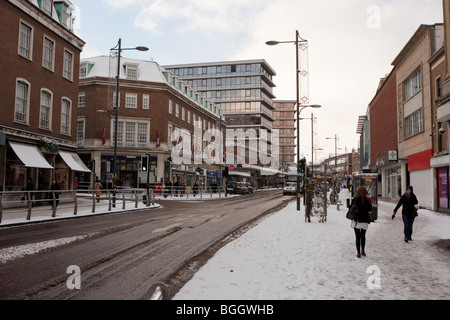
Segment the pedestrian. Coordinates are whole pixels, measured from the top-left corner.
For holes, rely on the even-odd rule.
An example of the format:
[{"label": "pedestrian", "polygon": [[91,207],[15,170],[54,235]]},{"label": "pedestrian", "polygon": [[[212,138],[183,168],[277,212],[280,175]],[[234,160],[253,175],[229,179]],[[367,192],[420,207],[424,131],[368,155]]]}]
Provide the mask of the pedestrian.
[{"label": "pedestrian", "polygon": [[[33,182],[31,178],[28,178],[27,180],[27,184],[25,188],[25,194],[23,198],[22,197],[22,202],[26,200],[30,200],[32,201],[33,199],[35,187]],[[28,195],[30,195],[30,199],[28,199]]]},{"label": "pedestrian", "polygon": [[412,241],[413,226],[415,218],[418,216],[417,212],[417,208],[414,206],[418,204],[417,198],[413,191],[413,187],[409,186],[405,194],[401,196],[400,200],[393,211],[392,219],[394,219],[397,212],[402,205],[402,215],[404,226],[404,242]]},{"label": "pedestrian", "polygon": [[101,190],[103,187],[100,181],[99,182],[98,178],[94,186],[95,194],[97,198],[97,202],[101,201],[100,200],[100,197],[102,194]]},{"label": "pedestrian", "polygon": [[193,194],[195,198],[198,193],[198,188],[199,190],[198,186],[198,182],[197,181],[194,183],[193,190]]},{"label": "pedestrian", "polygon": [[361,258],[361,255],[366,256],[365,248],[366,242],[366,234],[369,225],[371,221],[369,213],[373,210],[371,201],[368,197],[368,193],[366,187],[359,187],[356,192],[356,196],[352,201],[351,205],[356,205],[358,210],[357,214],[355,218],[351,223],[351,227],[354,229],[355,235],[357,254],[357,258]]},{"label": "pedestrian", "polygon": [[59,202],[60,190],[61,190],[60,186],[56,180],[57,179],[53,179],[52,182],[51,188],[52,199],[51,204],[53,209],[54,209],[58,206]]}]

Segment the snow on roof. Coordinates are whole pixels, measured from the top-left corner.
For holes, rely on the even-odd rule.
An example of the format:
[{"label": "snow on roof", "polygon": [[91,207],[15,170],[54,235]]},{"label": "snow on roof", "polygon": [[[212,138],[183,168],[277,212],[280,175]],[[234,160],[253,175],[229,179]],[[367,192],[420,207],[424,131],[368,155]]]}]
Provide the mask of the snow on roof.
[{"label": "snow on roof", "polygon": [[[130,80],[127,76],[127,68],[131,67],[137,70],[134,81],[165,84],[170,86],[189,99],[200,106],[208,112],[218,117],[222,114],[221,109],[192,88],[186,83],[169,71],[165,69],[156,62],[152,61],[132,59],[121,57],[120,65],[120,79],[126,80]],[[100,78],[115,78],[117,75],[117,58],[108,56],[98,56],[89,58],[81,59],[80,66],[86,65],[86,75],[81,79]]]}]

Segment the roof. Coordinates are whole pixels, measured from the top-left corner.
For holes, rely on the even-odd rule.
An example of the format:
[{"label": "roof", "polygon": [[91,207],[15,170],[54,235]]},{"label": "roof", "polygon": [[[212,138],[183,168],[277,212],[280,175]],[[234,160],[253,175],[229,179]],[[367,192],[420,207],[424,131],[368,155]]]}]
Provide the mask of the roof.
[{"label": "roof", "polygon": [[[82,79],[87,79],[96,77],[115,78],[117,71],[117,61],[114,57],[106,56],[99,56],[81,59],[80,64],[87,63],[90,67],[87,76]],[[121,57],[121,65],[123,66],[128,64],[133,65],[139,65],[138,77],[137,81],[160,83],[168,83],[164,77],[162,72],[164,69],[156,62],[152,61],[129,59]],[[125,68],[120,68],[120,78],[126,80],[126,72]]]},{"label": "roof", "polygon": [[435,29],[438,26],[442,26],[443,24],[441,23],[437,23],[439,24],[429,25],[422,24],[416,31],[392,63],[393,66],[397,66],[400,62],[414,47],[423,34],[431,28]]}]

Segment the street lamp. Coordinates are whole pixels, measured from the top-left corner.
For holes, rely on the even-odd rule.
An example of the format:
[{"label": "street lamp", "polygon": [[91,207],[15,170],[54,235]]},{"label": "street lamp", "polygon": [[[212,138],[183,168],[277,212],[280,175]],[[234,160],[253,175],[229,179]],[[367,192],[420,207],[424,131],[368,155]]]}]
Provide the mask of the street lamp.
[{"label": "street lamp", "polygon": [[[296,49],[296,87],[297,95],[296,99],[297,117],[297,160],[299,163],[300,159],[300,114],[303,109],[308,107],[319,108],[322,106],[316,105],[305,105],[300,110],[300,89],[299,76],[301,72],[300,70],[299,53],[299,43],[307,43],[308,41],[300,37],[298,30],[296,30],[295,41],[278,41],[272,40],[266,42],[266,45],[273,46],[277,45],[281,43],[295,43]],[[300,173],[297,164],[297,210],[300,211]]]},{"label": "street lamp", "polygon": [[116,51],[118,58],[117,68],[116,87],[115,108],[114,106],[115,113],[115,117],[114,124],[115,122],[114,135],[114,146],[113,169],[113,186],[114,192],[113,203],[113,207],[115,207],[116,193],[115,189],[117,188],[116,184],[117,174],[117,147],[118,125],[118,120],[119,98],[120,76],[120,70],[121,52],[127,50],[135,50],[143,52],[149,50],[149,48],[142,46],[131,48],[122,48],[121,43],[122,45],[121,38],[119,38],[118,44],[113,48],[109,51]]},{"label": "street lamp", "polygon": [[335,140],[335,173],[337,173],[337,138],[338,140],[336,133],[334,138],[330,137],[325,138],[328,140]]}]

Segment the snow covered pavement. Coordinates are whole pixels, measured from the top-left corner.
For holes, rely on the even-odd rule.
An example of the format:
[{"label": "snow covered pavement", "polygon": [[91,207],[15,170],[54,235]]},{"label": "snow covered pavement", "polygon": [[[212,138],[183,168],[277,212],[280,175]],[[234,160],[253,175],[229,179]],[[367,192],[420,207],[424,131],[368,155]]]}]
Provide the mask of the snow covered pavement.
[{"label": "snow covered pavement", "polygon": [[[370,225],[367,235],[366,257],[357,258],[354,232],[345,216],[346,208],[337,211],[336,206],[328,207],[328,221],[324,224],[318,222],[318,218],[314,217],[311,223],[304,223],[304,206],[301,212],[296,211],[296,200],[283,210],[268,217],[238,239],[225,246],[204,266],[195,275],[175,296],[173,300],[284,300],[361,299],[394,300],[407,299],[443,300],[450,298],[450,252],[435,245],[440,239],[450,239],[450,216],[426,210],[419,210],[419,215],[414,225],[413,241],[408,243],[403,242],[403,222],[399,214],[395,220],[391,219],[394,203],[380,202],[378,220]],[[345,199],[347,195],[346,189],[341,195],[341,199]]]}]

